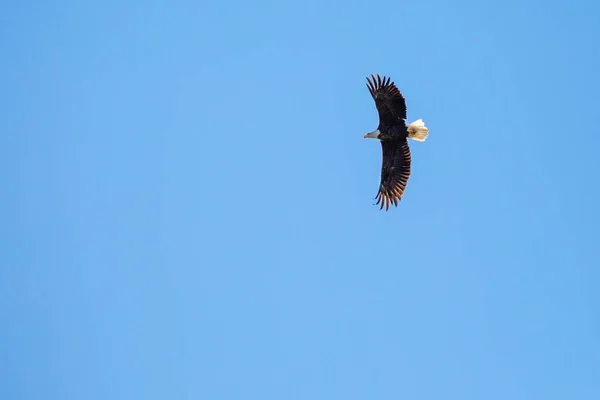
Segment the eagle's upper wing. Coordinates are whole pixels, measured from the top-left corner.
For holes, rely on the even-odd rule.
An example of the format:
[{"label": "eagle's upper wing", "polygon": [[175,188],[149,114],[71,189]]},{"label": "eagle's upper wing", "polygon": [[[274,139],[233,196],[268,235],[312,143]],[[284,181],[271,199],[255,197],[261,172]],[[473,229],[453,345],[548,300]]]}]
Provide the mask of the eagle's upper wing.
[{"label": "eagle's upper wing", "polygon": [[394,83],[390,82],[390,78],[383,77],[383,80],[378,73],[377,78],[372,74],[372,80],[367,77],[367,86],[375,102],[379,115],[380,125],[391,125],[401,122],[406,119],[406,106],[404,97]]},{"label": "eagle's upper wing", "polygon": [[411,172],[411,155],[407,138],[391,141],[381,141],[383,157],[382,162],[381,178],[379,190],[376,198],[377,204],[381,203],[380,210],[385,206],[387,211],[392,203],[397,206],[403,195],[407,185]]}]

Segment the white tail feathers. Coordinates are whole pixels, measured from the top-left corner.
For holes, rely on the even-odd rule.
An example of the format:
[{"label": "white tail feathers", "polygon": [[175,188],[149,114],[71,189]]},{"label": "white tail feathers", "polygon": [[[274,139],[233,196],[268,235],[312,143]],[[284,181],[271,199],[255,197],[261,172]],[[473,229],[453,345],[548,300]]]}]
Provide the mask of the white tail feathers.
[{"label": "white tail feathers", "polygon": [[417,141],[424,142],[428,136],[428,129],[422,119],[418,119],[408,125],[407,129],[408,133],[408,137],[412,139]]}]

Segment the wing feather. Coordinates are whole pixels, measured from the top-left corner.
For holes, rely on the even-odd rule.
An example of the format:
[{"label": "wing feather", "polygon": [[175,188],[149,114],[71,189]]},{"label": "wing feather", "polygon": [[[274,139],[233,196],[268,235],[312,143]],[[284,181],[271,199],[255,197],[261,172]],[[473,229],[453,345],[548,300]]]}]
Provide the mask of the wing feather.
[{"label": "wing feather", "polygon": [[371,78],[367,77],[367,86],[370,93],[375,102],[376,107],[378,111],[380,126],[389,126],[401,123],[402,125],[406,117],[406,108],[405,99],[395,84],[389,77],[382,77],[378,74],[376,78],[372,73]]},{"label": "wing feather", "polygon": [[388,211],[391,203],[396,207],[401,200],[406,189],[411,172],[411,155],[407,138],[391,141],[381,141],[383,154],[380,186],[376,197],[378,206],[380,203],[380,211],[385,206]]}]

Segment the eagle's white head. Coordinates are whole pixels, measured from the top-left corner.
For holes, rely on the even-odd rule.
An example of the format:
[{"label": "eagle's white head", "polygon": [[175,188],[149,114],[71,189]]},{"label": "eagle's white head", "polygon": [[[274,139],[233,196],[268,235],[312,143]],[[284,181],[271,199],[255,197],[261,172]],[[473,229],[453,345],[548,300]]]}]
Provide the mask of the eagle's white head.
[{"label": "eagle's white head", "polygon": [[381,133],[378,128],[377,130],[374,131],[366,134],[363,138],[373,138],[378,139]]}]

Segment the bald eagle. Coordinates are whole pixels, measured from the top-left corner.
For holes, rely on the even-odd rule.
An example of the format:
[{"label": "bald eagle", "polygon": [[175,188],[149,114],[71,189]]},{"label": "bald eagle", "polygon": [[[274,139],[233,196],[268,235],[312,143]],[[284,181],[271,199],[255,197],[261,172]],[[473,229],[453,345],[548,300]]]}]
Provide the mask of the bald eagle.
[{"label": "bald eagle", "polygon": [[411,155],[408,143],[408,138],[421,142],[425,141],[428,135],[428,129],[420,118],[406,126],[406,106],[404,97],[394,83],[390,82],[390,78],[382,77],[378,74],[376,78],[372,73],[371,78],[367,77],[367,86],[374,101],[379,115],[379,124],[376,130],[365,135],[364,138],[371,138],[378,139],[382,146],[382,166],[379,190],[376,197],[377,201],[376,205],[381,204],[380,211],[385,206],[387,211],[392,203],[397,206],[405,191],[411,172]]}]

